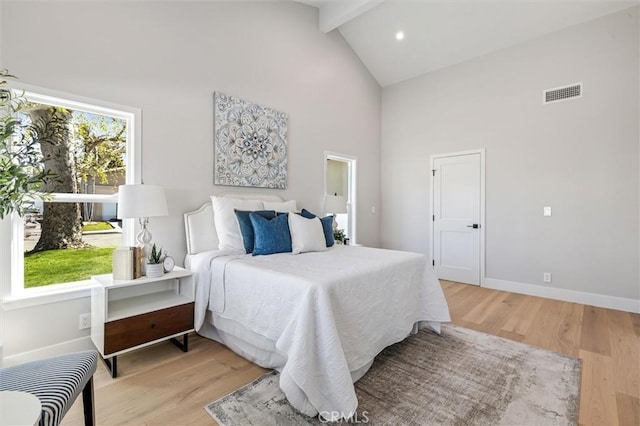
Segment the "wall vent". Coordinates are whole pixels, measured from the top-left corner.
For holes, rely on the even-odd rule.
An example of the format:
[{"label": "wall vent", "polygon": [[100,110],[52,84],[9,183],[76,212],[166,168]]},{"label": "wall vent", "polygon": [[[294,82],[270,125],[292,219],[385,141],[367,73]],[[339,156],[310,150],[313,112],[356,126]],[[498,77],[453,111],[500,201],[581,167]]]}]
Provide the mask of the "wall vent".
[{"label": "wall vent", "polygon": [[582,83],[577,83],[557,88],[549,89],[544,91],[543,103],[546,104],[558,102],[582,97]]}]

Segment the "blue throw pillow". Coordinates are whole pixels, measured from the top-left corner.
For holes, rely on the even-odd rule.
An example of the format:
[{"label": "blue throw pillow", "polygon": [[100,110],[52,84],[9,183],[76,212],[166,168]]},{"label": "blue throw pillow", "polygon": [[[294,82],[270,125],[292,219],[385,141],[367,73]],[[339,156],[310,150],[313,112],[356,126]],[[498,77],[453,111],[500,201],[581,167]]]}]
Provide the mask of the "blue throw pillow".
[{"label": "blue throw pillow", "polygon": [[[333,227],[333,223],[334,217],[331,215],[320,219],[322,224],[327,247],[330,247],[334,245]],[[316,217],[316,215],[312,213],[305,209],[302,209],[301,214],[304,218],[312,219]]]},{"label": "blue throw pillow", "polygon": [[316,216],[316,215],[303,208],[300,213],[302,217],[309,218],[307,219],[312,219],[318,216]]},{"label": "blue throw pillow", "polygon": [[[247,211],[235,210],[235,212],[240,228],[246,253],[252,253],[254,248],[254,241],[255,237],[254,230],[253,226],[249,217],[251,211]],[[266,211],[255,211],[255,213],[267,219],[273,219],[276,215],[275,211],[264,210]]]},{"label": "blue throw pillow", "polygon": [[260,215],[252,212],[249,215],[253,228],[255,237],[254,244],[253,255],[264,255],[287,252],[292,252],[292,248],[290,231],[288,223],[288,214],[283,214],[279,215],[272,219],[266,219]]}]

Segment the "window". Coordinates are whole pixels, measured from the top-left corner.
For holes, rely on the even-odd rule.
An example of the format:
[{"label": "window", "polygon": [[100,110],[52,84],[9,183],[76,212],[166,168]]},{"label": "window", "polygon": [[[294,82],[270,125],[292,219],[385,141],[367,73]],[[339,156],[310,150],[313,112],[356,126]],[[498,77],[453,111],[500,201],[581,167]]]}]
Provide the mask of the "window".
[{"label": "window", "polygon": [[30,201],[25,217],[12,216],[11,271],[11,292],[13,296],[64,287],[81,286],[93,275],[111,272],[111,252],[118,246],[133,242],[133,230],[117,219],[117,191],[120,184],[139,182],[139,157],[140,111],[130,108],[110,105],[104,102],[84,99],[69,95],[51,94],[47,91],[26,89],[23,96],[29,101],[29,107],[21,118],[24,124],[33,127],[42,159],[42,167],[50,172],[51,178],[43,186],[43,192],[52,193],[47,199]]}]

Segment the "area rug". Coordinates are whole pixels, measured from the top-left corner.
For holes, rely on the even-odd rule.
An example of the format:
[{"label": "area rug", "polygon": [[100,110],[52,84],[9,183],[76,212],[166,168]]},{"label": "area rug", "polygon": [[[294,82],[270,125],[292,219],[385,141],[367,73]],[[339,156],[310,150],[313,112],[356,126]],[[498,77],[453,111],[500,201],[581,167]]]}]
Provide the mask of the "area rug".
[{"label": "area rug", "polygon": [[[385,349],[379,354],[370,370],[355,386],[359,403],[356,415],[348,423],[382,425],[577,425],[580,379],[580,360],[495,336],[451,325],[444,325],[441,336],[425,330]],[[326,425],[319,418],[311,418],[297,412],[288,402],[278,386],[279,374],[271,372],[229,395],[206,406],[205,410],[222,426],[246,425]]]}]

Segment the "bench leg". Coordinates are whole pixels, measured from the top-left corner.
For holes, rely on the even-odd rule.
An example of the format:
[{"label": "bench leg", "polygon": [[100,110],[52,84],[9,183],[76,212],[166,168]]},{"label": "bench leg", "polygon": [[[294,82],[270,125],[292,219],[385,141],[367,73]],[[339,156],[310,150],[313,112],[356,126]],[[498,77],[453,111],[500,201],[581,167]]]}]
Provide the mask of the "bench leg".
[{"label": "bench leg", "polygon": [[82,392],[83,403],[84,419],[84,426],[95,426],[94,394],[93,377],[91,377],[85,386]]}]

